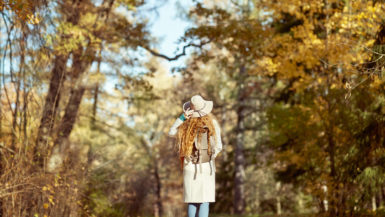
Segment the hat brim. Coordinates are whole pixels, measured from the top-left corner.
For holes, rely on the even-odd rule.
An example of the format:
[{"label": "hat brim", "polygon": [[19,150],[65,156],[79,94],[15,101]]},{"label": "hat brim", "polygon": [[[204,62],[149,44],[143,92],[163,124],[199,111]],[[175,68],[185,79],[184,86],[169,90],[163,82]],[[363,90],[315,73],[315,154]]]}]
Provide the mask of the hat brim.
[{"label": "hat brim", "polygon": [[[200,117],[204,116],[208,114],[212,111],[213,107],[213,101],[204,101],[204,105],[205,105],[203,109],[199,110],[194,110],[192,117]],[[186,112],[190,107],[191,103],[190,101],[183,103],[183,111]]]}]

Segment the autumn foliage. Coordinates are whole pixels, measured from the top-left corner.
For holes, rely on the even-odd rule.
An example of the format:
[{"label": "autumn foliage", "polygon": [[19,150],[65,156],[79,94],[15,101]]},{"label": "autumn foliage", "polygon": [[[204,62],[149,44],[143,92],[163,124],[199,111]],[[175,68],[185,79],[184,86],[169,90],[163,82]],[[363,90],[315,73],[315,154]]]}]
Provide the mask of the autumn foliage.
[{"label": "autumn foliage", "polygon": [[[196,93],[214,101],[213,113],[221,126],[224,149],[217,159],[217,177],[216,202],[210,205],[210,213],[225,216],[242,214],[304,216],[382,216],[385,212],[385,15],[384,1],[344,0],[266,0],[192,1],[190,7],[180,11],[191,24],[177,43],[181,48],[171,57],[157,50],[157,39],[153,37],[148,20],[158,5],[150,1],[123,0],[109,1],[74,0],[46,1],[22,0],[0,1],[0,216],[186,216],[185,206],[182,202],[182,182],[178,154],[174,147],[176,141],[167,136],[168,129],[182,111],[181,105]],[[187,55],[185,64],[167,71],[160,59],[176,60]]]}]

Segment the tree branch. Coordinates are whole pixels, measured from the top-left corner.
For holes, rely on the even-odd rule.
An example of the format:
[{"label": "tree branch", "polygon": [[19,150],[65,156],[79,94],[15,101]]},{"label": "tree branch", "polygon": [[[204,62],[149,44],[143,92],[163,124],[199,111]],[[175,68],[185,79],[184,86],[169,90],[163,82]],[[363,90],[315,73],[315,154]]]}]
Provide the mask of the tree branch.
[{"label": "tree branch", "polygon": [[150,48],[146,45],[142,45],[141,47],[145,49],[153,55],[157,57],[160,57],[169,61],[173,61],[178,60],[181,56],[185,56],[186,54],[186,49],[189,47],[194,47],[201,48],[205,45],[211,42],[211,40],[206,41],[208,42],[203,42],[199,44],[190,43],[184,46],[183,45],[183,49],[181,53],[174,56],[175,57],[170,57],[164,54],[162,54]]}]

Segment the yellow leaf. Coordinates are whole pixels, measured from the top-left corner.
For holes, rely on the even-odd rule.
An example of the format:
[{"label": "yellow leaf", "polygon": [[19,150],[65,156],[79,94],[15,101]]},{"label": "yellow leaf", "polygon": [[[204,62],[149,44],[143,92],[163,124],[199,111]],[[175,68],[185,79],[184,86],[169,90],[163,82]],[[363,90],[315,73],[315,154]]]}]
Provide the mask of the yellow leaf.
[{"label": "yellow leaf", "polygon": [[53,202],[53,197],[51,195],[48,199],[51,204],[54,205],[55,205],[54,200]]},{"label": "yellow leaf", "polygon": [[372,40],[368,40],[365,44],[365,46],[369,47],[373,45],[375,41],[374,39],[370,39]]},{"label": "yellow leaf", "polygon": [[49,205],[48,203],[44,203],[43,205],[44,209],[48,209]]}]

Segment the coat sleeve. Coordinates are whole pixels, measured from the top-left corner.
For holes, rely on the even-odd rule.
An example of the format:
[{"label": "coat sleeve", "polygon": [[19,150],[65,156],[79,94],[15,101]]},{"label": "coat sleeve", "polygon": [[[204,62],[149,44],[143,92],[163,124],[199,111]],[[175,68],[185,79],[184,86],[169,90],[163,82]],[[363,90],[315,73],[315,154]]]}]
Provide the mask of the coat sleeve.
[{"label": "coat sleeve", "polygon": [[177,130],[177,128],[184,122],[179,118],[177,118],[169,130],[168,135],[171,137],[175,137],[177,133],[178,128]]},{"label": "coat sleeve", "polygon": [[218,122],[217,122],[214,118],[213,123],[215,130],[216,144],[215,148],[215,152],[213,156],[215,158],[219,153],[220,152],[221,152],[223,147],[221,139],[221,130]]}]

